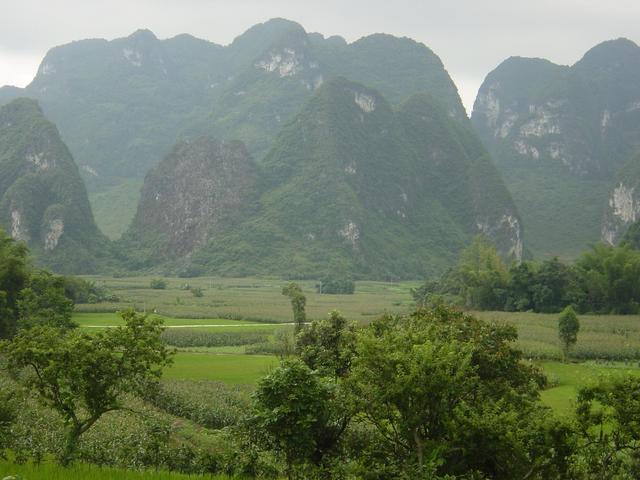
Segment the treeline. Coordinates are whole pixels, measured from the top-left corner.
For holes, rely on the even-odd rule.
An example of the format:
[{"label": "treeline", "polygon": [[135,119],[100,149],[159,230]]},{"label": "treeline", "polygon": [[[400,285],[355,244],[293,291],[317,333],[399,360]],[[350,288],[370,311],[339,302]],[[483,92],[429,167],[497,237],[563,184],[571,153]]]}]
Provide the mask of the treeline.
[{"label": "treeline", "polygon": [[509,266],[505,263],[487,238],[479,235],[461,254],[457,265],[436,280],[428,280],[421,286],[413,291],[414,298],[419,305],[453,304],[468,309],[484,310],[529,311],[544,313],[557,313],[570,304],[579,312],[629,314],[638,313],[640,309],[640,252],[626,243],[618,246],[595,245],[591,250],[584,253],[572,264],[566,264],[555,258],[543,261],[527,261]]}]

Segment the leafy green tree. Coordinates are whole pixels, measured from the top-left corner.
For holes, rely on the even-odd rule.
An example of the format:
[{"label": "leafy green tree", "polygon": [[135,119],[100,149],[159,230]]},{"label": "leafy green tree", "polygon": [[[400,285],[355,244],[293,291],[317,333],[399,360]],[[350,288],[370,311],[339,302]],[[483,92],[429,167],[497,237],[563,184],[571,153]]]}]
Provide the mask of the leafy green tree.
[{"label": "leafy green tree", "polygon": [[462,252],[455,270],[460,282],[461,295],[465,300],[465,306],[482,309],[503,309],[505,302],[506,287],[509,279],[508,270],[493,244],[484,236],[477,236],[469,247]]},{"label": "leafy green tree", "polygon": [[592,250],[584,253],[576,262],[576,270],[580,289],[584,292],[581,298],[583,302],[580,309],[584,311],[622,313],[637,313],[640,308],[640,251],[634,250],[628,245],[614,247],[601,244],[596,244]]},{"label": "leafy green tree", "polygon": [[566,359],[569,350],[577,341],[577,337],[580,327],[579,321],[575,311],[572,306],[568,305],[562,312],[558,321],[558,331],[559,337],[562,343],[563,355]]},{"label": "leafy green tree", "polygon": [[45,271],[35,271],[30,276],[26,288],[20,291],[17,304],[19,315],[18,328],[30,328],[37,325],[48,325],[62,329],[70,329],[77,326],[71,319],[74,305],[72,301],[65,296],[65,279]]},{"label": "leafy green tree", "polygon": [[510,311],[526,311],[534,308],[533,293],[533,286],[535,285],[536,265],[532,262],[525,262],[512,266],[510,270],[509,281],[507,288],[507,299],[505,305],[505,310]]},{"label": "leafy green tree", "polygon": [[12,341],[3,343],[0,351],[6,355],[9,368],[16,378],[37,393],[41,401],[61,415],[66,423],[65,442],[60,458],[62,464],[67,465],[73,460],[80,438],[107,412],[124,409],[122,398],[124,394],[138,391],[161,376],[163,367],[169,363],[171,353],[161,339],[161,320],[147,318],[131,310],[121,314],[126,326],[89,334],[73,330],[65,333],[48,325],[40,325],[19,332]]},{"label": "leafy green tree", "polygon": [[327,319],[315,320],[298,334],[296,348],[302,360],[313,370],[318,370],[323,374],[335,378],[344,377],[349,371],[355,352],[355,327],[353,323],[348,321],[337,311],[332,311]]},{"label": "leafy green tree", "polygon": [[[289,479],[294,478],[296,467],[306,465],[305,472],[311,467],[320,467],[326,459],[336,451],[341,436],[349,424],[350,416],[344,405],[339,385],[322,377],[298,359],[284,360],[281,365],[261,380],[254,396],[253,414],[250,420],[250,426],[259,445],[283,454],[286,464],[286,474]],[[310,478],[308,474],[300,478]]]},{"label": "leafy green tree", "polygon": [[293,318],[296,334],[299,333],[306,322],[306,314],[305,310],[306,302],[306,297],[297,283],[292,282],[282,288],[282,295],[287,296],[290,300],[293,312]]},{"label": "leafy green tree", "polygon": [[0,458],[2,458],[4,446],[7,444],[6,441],[11,425],[15,419],[17,411],[18,404],[15,393],[12,389],[8,388],[8,385],[3,382],[0,382],[0,447]]},{"label": "leafy green tree", "polygon": [[5,338],[10,338],[15,332],[17,328],[18,314],[18,308],[17,304],[20,292],[26,285],[28,278],[27,255],[27,249],[25,245],[17,242],[0,230],[0,339]]},{"label": "leafy green tree", "polygon": [[533,305],[536,312],[553,313],[561,311],[568,304],[567,294],[571,280],[571,269],[554,257],[553,259],[542,262],[536,271],[531,288]]},{"label": "leafy green tree", "polygon": [[351,277],[346,275],[345,276],[327,275],[322,278],[320,282],[316,285],[317,293],[322,294],[353,294],[355,291],[355,283]]},{"label": "leafy green tree", "polygon": [[580,474],[589,479],[628,479],[636,478],[640,468],[640,379],[630,376],[616,378],[611,378],[600,381],[597,385],[583,388],[579,391],[576,406],[576,415],[581,441],[575,477]]},{"label": "leafy green tree", "polygon": [[486,324],[472,317],[445,307],[432,310],[419,310],[410,316],[387,316],[375,322],[361,334],[353,367],[347,382],[363,417],[374,426],[387,443],[391,462],[403,459],[402,471],[410,478],[432,478],[449,475],[465,477],[502,479],[523,478],[561,478],[567,468],[566,455],[571,450],[569,429],[550,419],[548,410],[538,403],[538,390],[545,380],[536,369],[523,363],[520,352],[512,348],[515,332],[511,327]]}]

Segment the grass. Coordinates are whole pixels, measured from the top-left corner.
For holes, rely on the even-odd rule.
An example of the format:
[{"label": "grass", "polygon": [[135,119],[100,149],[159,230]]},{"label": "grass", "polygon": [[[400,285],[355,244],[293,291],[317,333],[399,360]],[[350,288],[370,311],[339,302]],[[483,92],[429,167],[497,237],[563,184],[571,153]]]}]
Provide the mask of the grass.
[{"label": "grass", "polygon": [[145,480],[149,479],[160,480],[177,480],[198,478],[205,480],[222,480],[230,478],[225,476],[211,476],[189,475],[159,471],[139,471],[112,469],[83,464],[74,465],[68,468],[64,468],[52,463],[46,462],[39,465],[34,465],[30,463],[20,465],[5,461],[0,461],[0,478],[12,475],[19,475],[22,480]]},{"label": "grass", "polygon": [[230,384],[255,384],[273,368],[278,364],[278,360],[275,356],[258,355],[203,353],[201,351],[193,352],[181,352],[176,353],[173,365],[164,370],[164,378],[171,379],[212,380],[220,381]]},{"label": "grass", "polygon": [[617,362],[598,363],[594,362],[572,363],[548,362],[540,362],[539,364],[554,386],[542,392],[541,397],[542,401],[561,416],[571,416],[578,389],[588,385],[602,378],[614,376],[633,375],[640,376],[640,367],[636,364]]}]

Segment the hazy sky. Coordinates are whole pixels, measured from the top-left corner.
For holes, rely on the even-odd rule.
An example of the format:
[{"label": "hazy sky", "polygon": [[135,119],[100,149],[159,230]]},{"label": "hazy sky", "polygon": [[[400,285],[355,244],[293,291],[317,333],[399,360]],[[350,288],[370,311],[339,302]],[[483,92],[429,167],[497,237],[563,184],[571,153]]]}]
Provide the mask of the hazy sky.
[{"label": "hazy sky", "polygon": [[99,0],[0,0],[0,85],[9,84],[24,86],[32,79],[43,56],[50,47],[85,38],[115,38],[125,36],[139,28],[149,28],[160,38],[167,38],[184,32],[225,45],[252,25],[274,17],[284,17],[301,23],[307,31],[317,31],[327,35],[339,34],[350,41],[375,32],[381,32],[410,37],[426,44],[438,54],[457,85],[466,108],[470,110],[477,91],[485,75],[506,58],[513,55],[543,57],[562,64],[572,64],[594,45],[604,40],[621,37],[640,42],[640,1],[632,0],[350,0]]}]

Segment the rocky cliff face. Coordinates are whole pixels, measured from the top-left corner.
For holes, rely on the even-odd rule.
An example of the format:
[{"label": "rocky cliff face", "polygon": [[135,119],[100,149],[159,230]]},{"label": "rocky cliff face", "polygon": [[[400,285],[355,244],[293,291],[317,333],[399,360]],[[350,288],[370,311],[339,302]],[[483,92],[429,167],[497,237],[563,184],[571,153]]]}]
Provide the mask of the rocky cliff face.
[{"label": "rocky cliff face", "polygon": [[107,253],[98,251],[105,245],[105,240],[99,233],[94,223],[85,188],[75,164],[68,150],[60,138],[56,127],[44,117],[36,102],[28,99],[16,99],[0,109],[0,224],[11,236],[28,244],[39,262],[48,265],[58,271],[80,273],[93,271],[100,257]]},{"label": "rocky cliff face", "polygon": [[617,244],[622,238],[629,227],[640,219],[640,155],[637,155],[628,162],[618,175],[610,190],[602,227],[601,237],[604,242],[611,245]]},{"label": "rocky cliff face", "polygon": [[209,238],[219,231],[250,203],[256,180],[255,166],[241,142],[219,142],[204,136],[196,139],[178,143],[167,157],[155,168],[147,174],[141,196],[141,200],[127,239],[138,248],[153,244],[153,251],[156,261],[188,256],[195,250],[205,245]]},{"label": "rocky cliff face", "polygon": [[[640,48],[628,40],[620,39],[596,46],[572,67],[559,66],[542,59],[510,58],[488,75],[480,90],[474,106],[472,120],[483,141],[494,155],[498,168],[502,172],[527,225],[529,244],[536,254],[571,256],[599,238],[602,227],[602,213],[607,201],[607,192],[623,165],[640,147]],[[628,193],[619,188],[613,201],[619,209]]]}]

